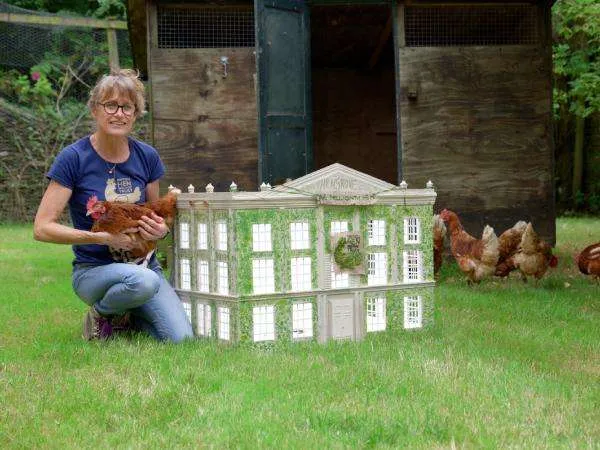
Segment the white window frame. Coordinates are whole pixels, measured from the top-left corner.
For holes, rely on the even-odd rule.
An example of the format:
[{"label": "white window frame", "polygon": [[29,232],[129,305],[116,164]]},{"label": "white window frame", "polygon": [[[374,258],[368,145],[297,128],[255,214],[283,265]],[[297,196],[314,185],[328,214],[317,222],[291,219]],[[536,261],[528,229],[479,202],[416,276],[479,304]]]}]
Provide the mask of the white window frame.
[{"label": "white window frame", "polygon": [[313,338],[313,304],[310,302],[296,302],[292,304],[292,338],[296,340]]},{"label": "white window frame", "polygon": [[200,250],[207,250],[208,248],[208,231],[207,224],[205,223],[198,223],[197,226],[197,248]]},{"label": "white window frame", "polygon": [[370,285],[382,285],[387,284],[387,273],[388,269],[387,258],[387,252],[374,252],[372,253],[368,253],[367,258],[367,271],[368,275],[367,284]]},{"label": "white window frame", "polygon": [[290,224],[290,235],[291,249],[296,250],[309,249],[310,245],[309,222],[294,222]]},{"label": "white window frame", "polygon": [[422,252],[419,250],[403,250],[403,279],[405,283],[417,283],[423,281],[423,263]]},{"label": "white window frame", "polygon": [[416,217],[404,217],[404,244],[421,244],[421,227],[420,218]]},{"label": "white window frame", "polygon": [[376,219],[371,219],[367,221],[368,237],[368,246],[384,246],[386,243],[386,224],[384,220]]},{"label": "white window frame", "polygon": [[348,221],[340,220],[341,221],[336,220],[335,221],[331,221],[330,228],[330,234],[332,235],[344,232],[348,232]]},{"label": "white window frame", "polygon": [[224,221],[217,221],[216,226],[217,250],[227,251],[228,232],[227,227],[227,223]]},{"label": "white window frame", "polygon": [[253,293],[256,294],[271,293],[275,292],[274,279],[274,260],[271,258],[257,258],[252,260]]},{"label": "white window frame", "polygon": [[181,222],[179,228],[180,232],[179,239],[179,248],[184,249],[189,249],[190,247],[190,242],[189,223],[185,222]]},{"label": "white window frame", "polygon": [[210,291],[209,278],[209,262],[205,260],[198,260],[197,273],[197,291],[202,292],[208,293]]},{"label": "white window frame", "polygon": [[229,294],[228,263],[224,261],[217,261],[217,279],[218,293],[225,295]]},{"label": "white window frame", "polygon": [[422,328],[423,324],[423,302],[421,296],[404,296],[404,329],[413,329]]},{"label": "white window frame", "polygon": [[266,305],[264,306],[257,306],[253,307],[253,338],[254,342],[269,341],[275,340],[275,309],[273,305]]},{"label": "white window frame", "polygon": [[211,306],[207,304],[198,303],[196,309],[197,317],[197,331],[200,336],[211,337],[211,327],[212,323],[211,310]]},{"label": "white window frame", "polygon": [[222,340],[229,341],[230,339],[230,308],[228,307],[218,306],[217,309],[218,336],[218,338]]},{"label": "white window frame", "polygon": [[191,269],[190,260],[186,258],[182,258],[180,261],[180,288],[183,290],[191,290]]},{"label": "white window frame", "polygon": [[386,298],[382,295],[377,296],[367,297],[366,302],[366,332],[372,332],[385,331],[387,318],[386,311]]},{"label": "white window frame", "polygon": [[253,252],[272,252],[271,224],[252,224],[253,248]]},{"label": "white window frame", "polygon": [[310,257],[293,257],[290,264],[291,268],[290,272],[291,284],[291,291],[307,291],[312,289],[312,282],[311,259]]}]

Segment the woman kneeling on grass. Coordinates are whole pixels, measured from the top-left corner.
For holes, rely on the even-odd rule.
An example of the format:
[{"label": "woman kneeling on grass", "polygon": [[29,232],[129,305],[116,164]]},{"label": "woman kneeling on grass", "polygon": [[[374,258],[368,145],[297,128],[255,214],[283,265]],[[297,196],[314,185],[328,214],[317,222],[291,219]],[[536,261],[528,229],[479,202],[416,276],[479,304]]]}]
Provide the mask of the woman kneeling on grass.
[{"label": "woman kneeling on grass", "polygon": [[[72,280],[74,291],[90,308],[84,320],[83,335],[84,339],[106,339],[126,322],[132,329],[146,331],[157,339],[177,342],[192,336],[191,325],[177,295],[165,278],[155,255],[143,265],[132,260],[127,251],[132,249],[133,241],[126,233],[91,232],[93,221],[86,213],[86,203],[90,197],[97,196],[99,200],[122,201],[139,204],[159,198],[159,180],[164,173],[164,168],[156,149],[129,136],[137,117],[145,112],[144,87],[135,71],[121,70],[110,75],[103,76],[91,91],[88,106],[96,124],[95,132],[64,148],[57,156],[47,175],[50,181],[39,206],[34,225],[35,240],[63,244],[73,244],[74,255]],[[143,216],[138,227],[126,231],[139,233],[146,240],[158,240],[164,238],[169,230],[163,219],[154,213],[149,217]],[[68,202],[73,228],[60,224],[58,220]]]}]

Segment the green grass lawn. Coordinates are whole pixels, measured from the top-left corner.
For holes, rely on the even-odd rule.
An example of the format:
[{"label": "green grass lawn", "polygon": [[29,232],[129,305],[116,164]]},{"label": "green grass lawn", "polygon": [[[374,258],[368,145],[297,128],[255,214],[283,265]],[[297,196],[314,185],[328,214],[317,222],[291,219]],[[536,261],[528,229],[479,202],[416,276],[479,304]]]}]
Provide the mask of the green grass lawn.
[{"label": "green grass lawn", "polygon": [[516,275],[506,281],[490,280],[469,288],[452,262],[444,266],[436,292],[435,326],[420,332],[393,332],[369,335],[363,342],[227,347],[211,341],[194,341],[179,345],[159,344],[146,337],[89,343],[80,338],[85,305],[73,294],[70,284],[71,247],[33,242],[31,226],[0,226],[0,448],[267,448],[454,448],[600,448],[600,286],[576,272],[572,258],[574,251],[600,239],[600,219],[560,219],[557,223],[557,251],[560,266],[540,282],[523,284]]}]

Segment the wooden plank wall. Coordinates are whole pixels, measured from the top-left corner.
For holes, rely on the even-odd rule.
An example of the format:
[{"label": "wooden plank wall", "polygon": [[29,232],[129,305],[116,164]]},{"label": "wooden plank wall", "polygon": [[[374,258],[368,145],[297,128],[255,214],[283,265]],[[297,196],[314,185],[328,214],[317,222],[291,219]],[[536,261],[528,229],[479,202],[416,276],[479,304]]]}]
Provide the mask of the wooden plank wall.
[{"label": "wooden plank wall", "polygon": [[[200,191],[208,182],[212,183],[217,191],[226,191],[233,180],[241,190],[257,190],[258,170],[258,135],[255,82],[255,67],[254,48],[163,49],[153,48],[150,55],[150,78],[152,82],[152,106],[154,126],[154,142],[168,170],[163,181],[164,187],[171,183],[184,188],[192,183]],[[229,60],[226,78],[220,56],[227,56]]]},{"label": "wooden plank wall", "polygon": [[[473,234],[480,234],[484,224],[489,223],[499,233],[519,220],[532,221],[535,229],[553,243],[555,239],[553,184],[553,150],[551,138],[550,98],[551,94],[549,60],[540,48],[532,46],[488,46],[484,47],[419,47],[399,49],[400,83],[399,101],[401,112],[403,174],[410,187],[421,187],[430,178],[438,191],[436,210],[451,208],[462,217],[466,229]],[[408,99],[408,90],[416,91],[417,99]]]}]

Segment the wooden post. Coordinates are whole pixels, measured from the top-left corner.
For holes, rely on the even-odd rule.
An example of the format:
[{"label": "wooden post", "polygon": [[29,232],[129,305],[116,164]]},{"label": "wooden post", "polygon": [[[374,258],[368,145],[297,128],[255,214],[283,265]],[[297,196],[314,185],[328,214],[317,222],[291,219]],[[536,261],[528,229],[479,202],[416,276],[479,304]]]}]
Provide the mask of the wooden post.
[{"label": "wooden post", "polygon": [[115,72],[119,70],[120,66],[119,64],[118,45],[115,29],[108,28],[106,31],[107,35],[109,65],[111,72]]}]

